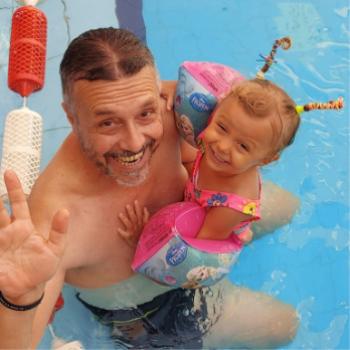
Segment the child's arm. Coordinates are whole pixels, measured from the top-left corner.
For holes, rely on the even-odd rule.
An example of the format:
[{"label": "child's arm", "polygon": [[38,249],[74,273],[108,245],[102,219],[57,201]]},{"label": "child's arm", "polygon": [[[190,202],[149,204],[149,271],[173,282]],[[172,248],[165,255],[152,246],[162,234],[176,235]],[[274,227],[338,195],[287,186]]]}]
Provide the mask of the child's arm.
[{"label": "child's arm", "polygon": [[246,245],[247,244],[252,240],[254,235],[252,230],[250,228],[245,231],[239,234],[238,233],[238,238],[240,239],[242,243]]},{"label": "child's arm", "polygon": [[121,227],[116,230],[120,235],[126,242],[130,246],[134,247],[136,246],[143,228],[147,222],[149,218],[149,213],[146,207],[141,208],[137,200],[136,199],[132,205],[127,205],[125,208],[125,213],[119,213],[118,217],[121,224]]},{"label": "child's arm", "polygon": [[161,94],[160,92],[161,97],[165,99],[166,100],[166,104],[167,110],[172,110],[174,103],[174,99],[176,88],[177,81],[175,80],[164,80],[166,81],[162,81],[161,90]]},{"label": "child's arm", "polygon": [[[203,224],[196,238],[202,239],[206,239],[221,240],[228,238],[232,232],[232,228],[240,223],[240,222],[245,221],[249,218],[249,215],[244,214],[237,211],[233,209],[225,207],[211,207],[207,213]],[[249,237],[242,237],[242,241],[249,241]]]}]

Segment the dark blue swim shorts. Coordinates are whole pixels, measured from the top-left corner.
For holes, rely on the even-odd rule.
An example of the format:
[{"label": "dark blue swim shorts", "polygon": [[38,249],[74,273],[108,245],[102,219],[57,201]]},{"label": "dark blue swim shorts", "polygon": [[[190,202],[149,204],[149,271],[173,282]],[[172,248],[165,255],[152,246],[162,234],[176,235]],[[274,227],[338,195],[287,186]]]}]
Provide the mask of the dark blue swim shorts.
[{"label": "dark blue swim shorts", "polygon": [[115,343],[116,347],[123,347],[137,349],[168,348],[173,349],[195,349],[202,348],[202,338],[206,331],[202,324],[207,318],[207,308],[205,302],[201,302],[199,306],[194,307],[194,301],[195,293],[203,294],[201,290],[180,289],[172,290],[156,297],[154,299],[135,308],[122,309],[116,310],[107,310],[92,306],[83,301],[77,293],[77,298],[97,317],[99,321],[111,328],[111,335]]}]

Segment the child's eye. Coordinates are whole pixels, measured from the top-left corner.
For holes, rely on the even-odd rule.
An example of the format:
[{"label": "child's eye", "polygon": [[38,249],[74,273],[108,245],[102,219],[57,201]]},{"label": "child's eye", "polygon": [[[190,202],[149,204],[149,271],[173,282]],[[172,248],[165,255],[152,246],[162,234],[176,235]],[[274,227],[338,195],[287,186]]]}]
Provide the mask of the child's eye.
[{"label": "child's eye", "polygon": [[247,145],[243,143],[239,143],[239,147],[245,151],[249,151],[249,149]]},{"label": "child's eye", "polygon": [[227,131],[225,126],[221,123],[217,123],[218,126],[222,131],[226,132]]}]

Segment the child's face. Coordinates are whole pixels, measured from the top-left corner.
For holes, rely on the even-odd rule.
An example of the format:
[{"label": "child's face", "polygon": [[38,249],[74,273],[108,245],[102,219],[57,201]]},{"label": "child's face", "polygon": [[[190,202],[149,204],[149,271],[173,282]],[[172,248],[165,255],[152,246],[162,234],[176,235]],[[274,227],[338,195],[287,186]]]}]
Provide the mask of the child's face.
[{"label": "child's face", "polygon": [[241,107],[234,97],[228,97],[221,102],[216,111],[209,125],[204,132],[203,139],[206,149],[205,158],[210,166],[223,174],[232,175],[240,174],[253,167],[266,164],[275,159],[276,159],[273,153],[274,147],[273,141],[276,128],[276,118],[272,116],[262,117],[252,117]]}]

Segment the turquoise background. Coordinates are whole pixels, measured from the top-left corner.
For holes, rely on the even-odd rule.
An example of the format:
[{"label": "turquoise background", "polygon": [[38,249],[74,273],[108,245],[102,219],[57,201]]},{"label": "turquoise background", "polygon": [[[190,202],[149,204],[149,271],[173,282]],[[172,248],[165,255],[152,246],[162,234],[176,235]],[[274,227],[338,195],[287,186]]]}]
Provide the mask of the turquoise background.
[{"label": "turquoise background", "polygon": [[[263,176],[276,182],[301,198],[301,209],[290,224],[250,245],[242,254],[230,277],[235,283],[266,292],[286,302],[292,303],[298,310],[301,318],[301,325],[298,335],[288,349],[349,349],[349,108],[349,0],[292,0],[286,1],[264,0],[144,0],[142,11],[146,32],[137,24],[137,29],[146,36],[148,44],[153,52],[163,79],[176,79],[178,66],[185,60],[208,60],[230,65],[248,77],[253,77],[261,65],[259,54],[268,54],[274,39],[287,35],[293,37],[293,47],[290,51],[277,53],[277,63],[268,74],[268,78],[280,85],[299,103],[331,99],[341,95],[345,97],[346,107],[343,111],[313,112],[305,115],[294,145],[283,153],[281,160],[264,170]],[[30,96],[28,106],[43,116],[44,124],[42,168],[44,167],[69,131],[69,127],[60,105],[61,97],[58,67],[63,52],[70,40],[87,29],[105,26],[118,26],[114,0],[44,0],[38,6],[48,16],[48,35],[46,82],[43,90]],[[57,316],[54,324],[57,334],[66,339],[80,339],[86,348],[110,348],[105,332],[74,299],[68,287],[65,291],[67,305]],[[21,98],[7,88],[7,69],[11,16],[18,3],[12,0],[2,0],[0,4],[0,112],[4,119],[9,111],[22,106]],[[123,12],[123,25],[133,25],[132,18],[140,2],[124,0],[124,5],[130,5],[131,13]],[[51,336],[47,333],[41,347],[48,348]]]}]

